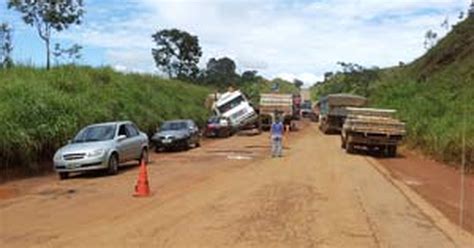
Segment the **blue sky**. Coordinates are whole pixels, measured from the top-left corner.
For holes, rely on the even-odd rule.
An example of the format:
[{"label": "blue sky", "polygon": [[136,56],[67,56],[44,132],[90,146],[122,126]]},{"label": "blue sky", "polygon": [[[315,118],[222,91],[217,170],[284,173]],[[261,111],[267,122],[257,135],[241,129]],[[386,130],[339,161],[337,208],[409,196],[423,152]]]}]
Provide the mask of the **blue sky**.
[{"label": "blue sky", "polygon": [[[180,28],[198,36],[204,53],[199,65],[203,66],[210,58],[227,56],[235,60],[239,71],[250,70],[258,70],[260,74],[269,78],[280,77],[287,79],[301,78],[308,86],[321,79],[324,72],[338,69],[336,62],[341,61],[359,63],[366,66],[377,66],[382,67],[396,65],[400,61],[409,62],[424,53],[423,38],[426,31],[431,28],[441,35],[447,32],[439,25],[447,17],[451,25],[459,21],[458,14],[468,8],[471,0],[393,0],[389,1],[371,0],[321,0],[317,1],[303,0],[162,0],[85,0],[87,14],[82,25],[54,35],[54,43],[69,44],[78,43],[84,47],[81,63],[95,66],[108,65],[118,70],[151,73],[160,73],[156,69],[150,52],[153,45],[150,35],[158,30],[166,28]],[[9,22],[14,28],[14,36],[15,48],[13,56],[15,61],[40,66],[44,65],[44,46],[33,28],[23,24],[19,14],[12,10],[7,10],[5,0],[0,6],[0,22]]]}]

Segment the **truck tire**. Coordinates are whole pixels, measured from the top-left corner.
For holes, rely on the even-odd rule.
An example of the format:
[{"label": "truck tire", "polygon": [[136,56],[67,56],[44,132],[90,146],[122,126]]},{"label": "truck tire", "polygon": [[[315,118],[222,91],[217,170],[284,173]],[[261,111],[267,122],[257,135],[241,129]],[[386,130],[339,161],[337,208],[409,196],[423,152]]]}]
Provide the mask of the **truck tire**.
[{"label": "truck tire", "polygon": [[354,145],[352,143],[348,142],[346,142],[345,145],[346,153],[351,154],[355,153],[354,152]]},{"label": "truck tire", "polygon": [[65,180],[69,178],[69,173],[67,172],[59,172],[59,179],[61,180]]},{"label": "truck tire", "polygon": [[387,156],[390,157],[396,157],[397,150],[397,146],[395,145],[389,145],[387,148]]},{"label": "truck tire", "polygon": [[346,148],[346,142],[342,135],[341,136],[341,148],[344,149]]}]

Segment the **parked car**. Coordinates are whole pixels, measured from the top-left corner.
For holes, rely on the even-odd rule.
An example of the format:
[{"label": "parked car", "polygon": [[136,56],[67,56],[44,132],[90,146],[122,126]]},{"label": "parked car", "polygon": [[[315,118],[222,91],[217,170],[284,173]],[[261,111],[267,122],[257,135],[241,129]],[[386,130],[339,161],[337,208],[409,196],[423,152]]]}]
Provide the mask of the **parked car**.
[{"label": "parked car", "polygon": [[178,149],[176,148],[188,149],[192,146],[199,147],[200,145],[200,135],[199,130],[196,124],[191,120],[171,120],[163,123],[160,129],[153,135],[152,140],[155,146],[155,151],[158,152],[163,149]]},{"label": "parked car", "polygon": [[221,116],[213,116],[208,119],[204,133],[207,137],[228,137],[233,134],[232,133],[232,127],[229,118]]},{"label": "parked car", "polygon": [[142,132],[132,122],[126,121],[122,122],[114,122],[95,124],[86,127],[78,132],[78,134],[65,146],[59,149],[55,154],[53,159],[55,171],[59,174],[60,179],[67,179],[72,172],[82,172],[86,171],[107,169],[110,174],[117,174],[120,163],[135,160],[139,161],[143,159],[148,162],[148,138],[146,134]]}]

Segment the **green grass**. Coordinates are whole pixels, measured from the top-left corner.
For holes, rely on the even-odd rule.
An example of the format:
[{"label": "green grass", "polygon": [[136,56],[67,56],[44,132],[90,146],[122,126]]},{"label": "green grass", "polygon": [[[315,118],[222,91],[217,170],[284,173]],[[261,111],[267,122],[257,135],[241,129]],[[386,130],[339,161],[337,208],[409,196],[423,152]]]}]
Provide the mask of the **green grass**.
[{"label": "green grass", "polygon": [[208,116],[208,110],[204,108],[204,101],[210,89],[176,81],[162,79],[151,75],[123,74],[107,68],[96,68],[67,66],[55,68],[49,71],[27,67],[16,67],[10,70],[0,70],[0,159],[2,168],[9,165],[35,166],[38,161],[50,159],[56,149],[62,145],[69,139],[81,128],[89,124],[101,122],[121,120],[130,120],[136,123],[140,129],[150,134],[154,131],[159,124],[165,120],[177,118],[188,118],[193,119],[202,124]]},{"label": "green grass", "polygon": [[[368,94],[370,105],[383,108],[393,108],[398,110],[399,117],[407,123],[408,135],[406,139],[406,144],[411,147],[415,147],[440,160],[450,163],[460,164],[462,156],[462,137],[464,132],[466,139],[466,155],[467,163],[471,170],[474,169],[474,33],[474,17],[470,18],[455,26],[450,33],[424,55],[409,65],[379,70],[379,79],[369,82],[369,89]],[[316,99],[323,95],[342,92],[357,93],[357,87],[351,80],[347,80],[348,75],[340,74],[322,84],[315,86],[311,89],[312,97]]]}]

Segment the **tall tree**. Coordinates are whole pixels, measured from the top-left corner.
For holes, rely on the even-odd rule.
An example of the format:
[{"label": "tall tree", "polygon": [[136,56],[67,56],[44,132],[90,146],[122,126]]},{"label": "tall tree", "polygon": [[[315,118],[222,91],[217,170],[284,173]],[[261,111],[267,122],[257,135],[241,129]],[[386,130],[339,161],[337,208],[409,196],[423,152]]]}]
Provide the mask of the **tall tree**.
[{"label": "tall tree", "polygon": [[152,37],[158,47],[152,49],[152,55],[155,61],[157,67],[167,73],[170,78],[191,79],[195,79],[199,71],[197,65],[199,62],[202,52],[199,43],[198,37],[192,35],[187,32],[176,29],[165,29],[153,34]]},{"label": "tall tree", "polygon": [[343,80],[343,88],[340,92],[352,92],[364,96],[370,96],[370,84],[374,82],[379,79],[379,68],[375,67],[370,68],[366,68],[358,64],[353,63],[337,62],[342,67],[343,71],[343,75],[345,75],[342,80]]},{"label": "tall tree", "polygon": [[0,68],[8,68],[12,66],[13,65],[13,61],[11,55],[11,54],[13,50],[12,33],[12,29],[7,23],[3,23],[1,24],[0,25]]},{"label": "tall tree", "polygon": [[254,82],[258,80],[259,79],[258,72],[259,71],[254,70],[250,70],[243,72],[241,78],[242,82]]},{"label": "tall tree", "polygon": [[228,86],[234,83],[238,76],[236,73],[236,66],[235,62],[231,59],[227,57],[224,57],[219,59],[211,58],[208,62],[206,68],[206,79],[207,83],[218,85]]},{"label": "tall tree", "polygon": [[298,79],[294,79],[293,84],[294,82],[294,84],[299,90],[304,84],[304,82]]},{"label": "tall tree", "polygon": [[426,49],[430,49],[431,48],[435,45],[436,45],[437,37],[438,37],[437,33],[431,30],[429,30],[425,33],[425,37],[424,46]]},{"label": "tall tree", "polygon": [[17,10],[22,14],[22,18],[25,23],[36,28],[39,36],[44,41],[46,49],[46,68],[50,69],[50,44],[52,32],[55,31],[59,32],[69,28],[72,25],[78,25],[81,23],[84,12],[83,0],[8,0],[8,8]]}]

